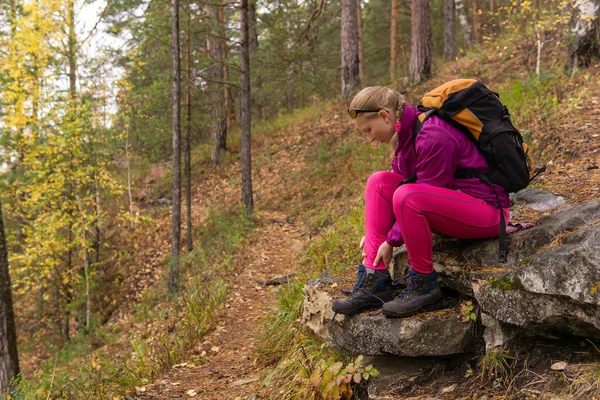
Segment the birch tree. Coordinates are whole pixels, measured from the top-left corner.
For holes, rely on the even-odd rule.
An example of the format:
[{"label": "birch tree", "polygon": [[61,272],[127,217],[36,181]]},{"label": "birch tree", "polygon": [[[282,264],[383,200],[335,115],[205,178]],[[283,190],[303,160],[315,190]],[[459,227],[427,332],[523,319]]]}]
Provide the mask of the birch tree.
[{"label": "birch tree", "polygon": [[600,7],[598,1],[594,0],[576,0],[572,18],[571,29],[572,40],[569,49],[569,57],[567,63],[567,69],[585,68],[589,66],[593,58],[598,58],[599,54],[599,46],[600,34],[598,12]]},{"label": "birch tree", "polygon": [[464,2],[466,0],[455,0],[455,6],[461,28],[463,32],[464,40],[467,47],[470,47],[472,44],[472,39],[471,30],[467,18]]}]

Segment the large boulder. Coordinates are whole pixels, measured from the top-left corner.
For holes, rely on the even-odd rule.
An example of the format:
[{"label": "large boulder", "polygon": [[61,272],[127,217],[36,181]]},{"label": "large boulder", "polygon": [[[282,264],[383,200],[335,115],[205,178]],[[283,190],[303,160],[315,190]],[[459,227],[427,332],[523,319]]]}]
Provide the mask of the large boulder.
[{"label": "large boulder", "polygon": [[336,292],[337,282],[322,277],[311,281],[304,288],[305,297],[303,313],[303,323],[322,339],[330,341],[350,354],[410,356],[445,356],[464,352],[473,335],[474,325],[473,321],[463,322],[460,312],[455,309],[445,309],[431,312],[410,318],[387,318],[381,314],[373,315],[365,313],[350,317],[338,315],[333,319],[334,314],[331,308],[331,301],[340,295]]},{"label": "large boulder", "polygon": [[340,324],[332,325],[331,336],[333,343],[351,354],[381,355],[392,354],[399,356],[421,357],[426,356],[443,356],[463,353],[469,344],[473,333],[474,325],[472,321],[464,322],[457,311],[447,312],[440,311],[428,313],[424,316],[398,319],[394,318],[388,318],[380,314],[372,316],[362,315],[347,318]]},{"label": "large boulder", "polygon": [[546,334],[567,333],[600,338],[600,223],[593,223],[563,237],[561,243],[541,251],[529,258],[525,259],[518,265],[495,279],[486,281],[476,287],[475,298],[484,311],[501,321]]}]

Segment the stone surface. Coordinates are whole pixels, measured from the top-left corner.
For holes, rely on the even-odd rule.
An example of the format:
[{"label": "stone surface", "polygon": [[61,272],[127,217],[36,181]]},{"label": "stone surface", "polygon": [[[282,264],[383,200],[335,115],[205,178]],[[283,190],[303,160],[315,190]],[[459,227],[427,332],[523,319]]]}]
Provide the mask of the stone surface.
[{"label": "stone surface", "polygon": [[[330,324],[334,314],[331,308],[331,303],[333,299],[332,295],[323,289],[328,286],[337,286],[341,280],[335,280],[330,278],[326,270],[319,278],[309,281],[304,288],[304,293],[305,299],[303,305],[303,313],[302,322],[319,337],[324,340],[329,340],[328,324]],[[337,315],[336,320],[341,321],[345,318],[343,315]]]},{"label": "stone surface", "polygon": [[487,313],[481,313],[482,325],[485,327],[483,336],[486,346],[486,351],[496,347],[502,346],[517,335],[517,330],[511,326],[503,323]]},{"label": "stone surface", "polygon": [[537,253],[495,280],[482,284],[475,294],[475,298],[485,312],[493,316],[500,321],[529,329],[541,330],[549,334],[566,333],[600,338],[600,223],[593,223],[563,237],[562,244],[558,244]]},{"label": "stone surface", "polygon": [[309,282],[304,288],[305,297],[302,322],[324,340],[328,340],[352,355],[390,355],[415,357],[424,356],[441,356],[462,353],[468,345],[472,337],[474,322],[462,322],[458,311],[446,309],[409,318],[394,319],[379,315],[360,314],[352,317],[337,316],[332,322],[333,312],[330,305],[334,297],[326,291],[322,280],[317,279]]},{"label": "stone surface", "polygon": [[534,188],[526,188],[510,196],[515,205],[524,204],[528,207],[534,210],[540,211],[553,209],[566,203],[564,198],[544,189]]},{"label": "stone surface", "polygon": [[386,317],[380,314],[375,316],[359,315],[344,319],[342,323],[330,325],[330,334],[333,343],[347,352],[353,355],[363,354],[368,355],[380,355],[391,354],[399,356],[419,357],[424,356],[442,356],[463,353],[470,341],[474,327],[472,322],[462,322],[457,312],[444,311],[427,313],[427,318],[412,317],[395,319]]}]

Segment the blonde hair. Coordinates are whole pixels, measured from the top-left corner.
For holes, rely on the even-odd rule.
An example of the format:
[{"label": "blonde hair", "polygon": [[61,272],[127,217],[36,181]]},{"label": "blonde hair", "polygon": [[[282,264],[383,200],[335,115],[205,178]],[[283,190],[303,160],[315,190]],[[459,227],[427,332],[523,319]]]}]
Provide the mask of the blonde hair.
[{"label": "blonde hair", "polygon": [[[358,109],[377,109],[386,108],[394,112],[395,122],[401,121],[404,111],[405,103],[404,96],[398,92],[383,86],[373,86],[362,89],[352,100],[349,108]],[[393,155],[398,142],[398,133],[395,132],[389,144]],[[376,114],[364,114],[360,113],[357,118],[372,118],[376,117]]]}]

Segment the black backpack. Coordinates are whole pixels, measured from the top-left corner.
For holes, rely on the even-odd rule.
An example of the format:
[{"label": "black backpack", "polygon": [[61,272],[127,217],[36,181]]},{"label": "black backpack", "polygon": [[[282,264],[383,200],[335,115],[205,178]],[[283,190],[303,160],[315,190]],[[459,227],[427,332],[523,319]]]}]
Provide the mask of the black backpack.
[{"label": "black backpack", "polygon": [[[451,123],[464,133],[476,146],[487,162],[489,168],[486,174],[479,173],[469,169],[458,169],[454,176],[458,179],[475,177],[490,185],[496,184],[505,189],[507,193],[516,192],[528,186],[532,179],[546,168],[541,169],[532,177],[532,163],[527,146],[520,133],[513,125],[507,107],[500,102],[498,94],[491,91],[481,82],[473,79],[457,79],[446,83],[425,94],[417,108],[423,112],[419,116],[412,135],[415,140],[423,124],[430,116],[435,115]],[[494,188],[500,211],[499,253],[500,262],[505,263],[507,250],[506,239],[506,223],[498,195]]]}]

